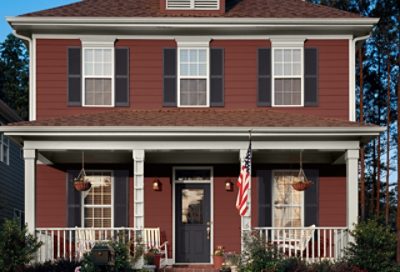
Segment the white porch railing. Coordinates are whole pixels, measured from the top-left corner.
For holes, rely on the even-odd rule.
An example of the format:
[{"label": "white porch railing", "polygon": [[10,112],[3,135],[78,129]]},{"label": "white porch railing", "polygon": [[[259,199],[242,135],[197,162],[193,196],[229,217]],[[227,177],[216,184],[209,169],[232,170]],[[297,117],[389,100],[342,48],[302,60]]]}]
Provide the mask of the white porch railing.
[{"label": "white porch railing", "polygon": [[256,231],[263,240],[270,245],[275,247],[281,254],[287,257],[292,257],[296,256],[301,258],[308,262],[312,262],[325,259],[332,260],[336,260],[344,257],[344,249],[347,247],[349,239],[349,233],[347,227],[319,227],[312,226],[308,227],[265,227],[255,228]]},{"label": "white porch railing", "polygon": [[[58,259],[78,260],[93,247],[95,243],[106,242],[119,239],[121,241],[125,243],[131,242],[135,244],[135,237],[141,233],[133,228],[36,228],[36,236],[43,244],[38,251],[37,261],[42,262],[50,260],[51,261]],[[133,246],[129,249],[133,250]]]}]

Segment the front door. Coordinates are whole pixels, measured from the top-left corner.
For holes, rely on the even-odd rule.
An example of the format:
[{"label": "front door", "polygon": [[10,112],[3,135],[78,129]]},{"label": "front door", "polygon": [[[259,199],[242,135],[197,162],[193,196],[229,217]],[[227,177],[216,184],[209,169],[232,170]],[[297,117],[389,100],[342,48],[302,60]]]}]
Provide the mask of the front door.
[{"label": "front door", "polygon": [[210,263],[210,237],[211,233],[210,222],[210,184],[204,183],[177,183],[175,190],[176,201],[175,208],[175,233],[175,255],[176,263]]}]

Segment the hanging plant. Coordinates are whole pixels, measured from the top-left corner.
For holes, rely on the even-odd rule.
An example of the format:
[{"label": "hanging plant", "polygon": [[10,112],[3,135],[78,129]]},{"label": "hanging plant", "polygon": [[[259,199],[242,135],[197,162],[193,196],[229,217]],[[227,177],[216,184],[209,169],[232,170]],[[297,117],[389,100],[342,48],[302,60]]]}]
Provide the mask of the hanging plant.
[{"label": "hanging plant", "polygon": [[91,187],[91,183],[86,178],[86,174],[84,168],[84,152],[82,152],[82,168],[79,174],[75,179],[74,177],[73,183],[75,190],[81,192],[89,190]]},{"label": "hanging plant", "polygon": [[313,183],[309,180],[308,179],[305,174],[302,165],[302,150],[300,153],[300,168],[299,173],[296,179],[296,181],[291,184],[293,189],[297,191],[303,191],[309,188],[312,184]]}]

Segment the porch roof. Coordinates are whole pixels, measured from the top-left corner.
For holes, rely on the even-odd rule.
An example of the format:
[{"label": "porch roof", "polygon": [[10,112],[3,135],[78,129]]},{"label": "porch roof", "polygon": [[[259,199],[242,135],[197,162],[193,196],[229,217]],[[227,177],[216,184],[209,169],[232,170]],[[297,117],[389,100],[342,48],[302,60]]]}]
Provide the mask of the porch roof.
[{"label": "porch roof", "polygon": [[120,110],[106,110],[101,112],[80,114],[50,118],[36,121],[27,121],[12,123],[8,126],[23,127],[222,127],[285,128],[362,128],[379,130],[380,128],[374,125],[368,124],[362,124],[336,118],[322,117],[315,114],[302,114],[268,109],[189,109],[179,108],[177,109],[143,110],[122,109]]}]

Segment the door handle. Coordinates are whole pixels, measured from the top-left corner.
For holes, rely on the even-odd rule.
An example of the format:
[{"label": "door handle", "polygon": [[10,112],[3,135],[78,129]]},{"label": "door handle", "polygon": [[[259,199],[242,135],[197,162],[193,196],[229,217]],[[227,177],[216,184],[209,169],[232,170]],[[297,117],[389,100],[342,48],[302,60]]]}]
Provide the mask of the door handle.
[{"label": "door handle", "polygon": [[211,234],[210,222],[207,222],[207,240],[210,240],[210,232]]}]

